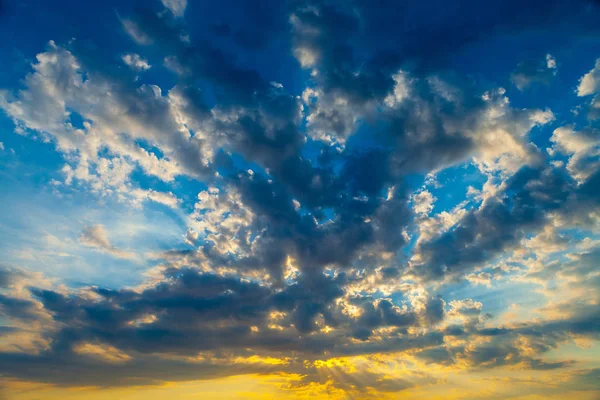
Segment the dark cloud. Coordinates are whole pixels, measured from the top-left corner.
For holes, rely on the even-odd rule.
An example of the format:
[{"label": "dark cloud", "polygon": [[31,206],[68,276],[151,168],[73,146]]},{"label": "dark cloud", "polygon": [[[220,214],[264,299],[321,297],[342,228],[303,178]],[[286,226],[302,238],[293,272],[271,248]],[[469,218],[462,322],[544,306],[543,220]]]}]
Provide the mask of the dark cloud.
[{"label": "dark cloud", "polygon": [[450,353],[447,349],[441,347],[439,348],[433,348],[421,351],[417,353],[417,357],[424,360],[427,363],[432,363],[445,365],[449,365],[455,363]]},{"label": "dark cloud", "polygon": [[[362,309],[359,318],[351,318],[342,312],[335,300],[344,295],[343,286],[349,282],[346,276],[304,280],[279,290],[235,277],[218,276],[189,269],[166,270],[160,282],[141,291],[92,288],[93,296],[66,295],[51,290],[29,289],[59,326],[57,330],[43,332],[52,345],[36,355],[24,353],[1,353],[0,371],[6,376],[66,385],[118,386],[136,384],[152,384],[167,380],[207,379],[234,374],[305,371],[298,360],[314,360],[324,356],[345,356],[418,350],[417,356],[427,362],[450,365],[457,356],[475,366],[488,367],[526,363],[530,369],[553,369],[568,366],[569,362],[546,362],[530,353],[542,354],[567,341],[572,334],[596,337],[600,327],[597,310],[592,309],[568,320],[523,324],[517,327],[498,329],[493,333],[487,328],[467,327],[468,333],[458,326],[416,335],[407,333],[406,328],[424,323],[430,329],[444,314],[439,297],[430,299],[423,314],[396,307],[388,300],[357,298],[351,302]],[[456,335],[488,336],[492,340],[468,348],[442,347],[445,335]],[[7,316],[24,320],[33,302],[2,296],[2,307]],[[255,354],[268,356],[289,357],[290,361],[277,365],[247,365],[238,359]],[[176,355],[187,357],[196,354],[214,354],[210,360],[191,362],[172,358]],[[373,330],[382,327],[396,327],[393,331],[370,341]],[[515,344],[517,336],[530,338],[527,353]],[[336,329],[328,335],[320,333],[317,328],[322,322]],[[85,344],[98,346],[106,352],[86,353]],[[267,328],[272,323],[278,324],[282,330]],[[272,312],[284,312],[275,321]],[[86,374],[75,374],[77,370],[87,370]]]},{"label": "dark cloud", "polygon": [[[101,387],[109,387],[139,385],[155,385],[167,381],[207,380],[232,375],[275,372],[276,368],[266,365],[258,365],[244,366],[232,364],[216,365],[202,362],[194,363],[140,356],[130,362],[122,364],[106,362],[83,357],[53,353],[36,356],[20,353],[8,353],[3,355],[3,362],[10,363],[12,372],[9,374],[25,380],[54,383],[60,386],[74,386],[72,384]],[[83,375],[80,371],[87,371]]]},{"label": "dark cloud", "polygon": [[[457,359],[465,361],[473,368],[494,368],[499,366],[520,364],[525,368],[535,370],[547,370],[564,368],[573,365],[575,361],[571,360],[552,362],[542,360],[539,356],[570,340],[573,335],[584,335],[590,338],[598,338],[598,333],[592,331],[598,328],[598,310],[590,310],[580,309],[578,313],[569,319],[536,323],[523,323],[519,326],[512,328],[483,328],[475,326],[467,327],[469,337],[483,336],[488,339],[466,347],[460,346],[454,346],[434,347],[418,352],[416,356],[428,363],[437,363],[447,365],[453,364]],[[463,328],[456,326],[445,328],[444,334],[450,336],[462,336],[466,333]],[[519,338],[526,338],[526,348],[519,345]]]},{"label": "dark cloud", "polygon": [[469,44],[519,32],[549,29],[555,24],[564,24],[580,34],[598,33],[592,15],[597,15],[600,10],[591,6],[589,1],[570,2],[566,1],[538,2],[529,3],[525,6],[517,2],[505,2],[499,1],[480,3],[469,0],[455,2],[450,5],[441,1],[423,3],[412,1],[400,5],[392,1],[378,1],[376,6],[371,2],[356,0],[350,4],[317,0],[309,2],[299,1],[292,2],[292,21],[295,54],[302,65],[319,71],[315,78],[323,98],[316,104],[313,124],[321,124],[341,136],[348,130],[348,121],[341,116],[343,108],[327,107],[328,98],[344,98],[349,104],[353,116],[365,115],[369,103],[383,100],[391,91],[394,85],[392,75],[401,67],[407,67],[418,73],[437,71],[444,68],[452,56]]},{"label": "dark cloud", "polygon": [[10,286],[15,280],[17,274],[18,277],[18,272],[11,269],[2,265],[0,265],[0,288],[5,288]]},{"label": "dark cloud", "polygon": [[358,299],[352,302],[361,306],[361,314],[356,322],[356,326],[352,334],[356,339],[367,340],[372,336],[373,330],[382,327],[388,327],[405,328],[411,326],[417,325],[417,314],[413,311],[402,310],[395,306],[388,300],[383,299],[374,304],[370,299]]},{"label": "dark cloud", "polygon": [[[518,2],[495,1],[483,3],[470,0],[448,3],[440,0],[426,3],[411,1],[400,5],[393,1],[382,0],[375,3],[359,0],[350,3],[317,0],[309,2],[293,1],[293,12],[304,26],[315,29],[300,29],[297,43],[302,46],[308,46],[323,53],[323,66],[335,76],[344,68],[357,68],[366,60],[387,61],[388,65],[397,65],[411,61],[425,69],[439,68],[447,64],[451,56],[469,44],[519,32],[543,31],[558,26],[568,27],[570,32],[582,35],[598,32],[592,15],[598,15],[593,1],[581,1],[573,2],[558,0],[549,2],[534,1],[524,5]],[[352,46],[354,51],[343,51],[345,45],[347,50]]]},{"label": "dark cloud", "polygon": [[21,320],[32,320],[37,319],[36,306],[34,302],[28,300],[9,297],[4,295],[0,295],[0,315],[10,318]]},{"label": "dark cloud", "polygon": [[558,171],[548,168],[533,168],[525,167],[508,180],[504,192],[484,203],[481,208],[472,210],[463,217],[454,228],[432,241],[424,244],[419,248],[426,262],[415,267],[415,273],[425,279],[439,279],[445,276],[455,277],[470,271],[473,267],[491,259],[512,246],[516,245],[526,232],[535,232],[545,224],[548,213],[566,207],[570,196],[574,190],[573,182]]},{"label": "dark cloud", "polygon": [[[342,313],[335,301],[344,294],[342,287],[348,280],[343,274],[333,278],[324,277],[302,280],[279,291],[244,279],[202,273],[189,269],[167,270],[159,283],[140,292],[125,289],[117,290],[90,288],[92,296],[67,295],[52,290],[31,288],[31,293],[43,306],[43,310],[51,315],[59,329],[43,332],[43,336],[51,342],[51,346],[37,355],[22,353],[2,353],[2,364],[11,368],[1,370],[3,374],[24,379],[71,385],[75,376],[74,371],[83,369],[94,372],[78,379],[78,384],[109,386],[130,384],[134,375],[141,385],[172,379],[180,380],[195,379],[200,375],[204,378],[259,371],[288,370],[285,366],[246,367],[234,364],[235,357],[244,357],[249,349],[279,356],[303,354],[306,359],[316,358],[325,353],[347,355],[357,352],[366,353],[382,351],[379,342],[365,342],[356,350],[350,340],[357,327],[364,325],[372,329],[382,326],[408,327],[417,323],[413,313],[399,310],[386,300],[380,301],[374,306],[368,298],[362,302],[365,313],[374,313],[371,322],[364,318],[354,320]],[[4,315],[15,320],[35,322],[40,316],[32,312],[35,302],[2,295],[0,299]],[[190,362],[170,360],[160,356],[173,355],[187,356],[206,352],[221,354],[221,362],[199,363],[183,372]],[[398,352],[432,341],[439,342],[440,336],[412,338],[400,334],[389,345]],[[106,354],[92,357],[80,348],[86,344],[105,346]],[[341,329],[330,336],[317,332],[317,317],[326,324]],[[282,318],[272,322],[271,312],[282,312]],[[173,376],[160,375],[161,368],[173,371]],[[280,324],[282,331],[267,328],[272,323]]]},{"label": "dark cloud", "polygon": [[444,311],[445,301],[440,297],[439,296],[435,297],[429,298],[426,304],[426,311],[424,315],[425,320],[428,325],[434,325],[442,321],[444,317]]}]

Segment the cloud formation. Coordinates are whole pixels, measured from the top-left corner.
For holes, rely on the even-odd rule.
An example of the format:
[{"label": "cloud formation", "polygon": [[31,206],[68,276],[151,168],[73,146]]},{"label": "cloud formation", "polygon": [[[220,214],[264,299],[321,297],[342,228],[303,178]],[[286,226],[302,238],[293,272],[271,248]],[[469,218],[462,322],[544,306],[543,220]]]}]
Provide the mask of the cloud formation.
[{"label": "cloud formation", "polygon": [[[490,377],[527,371],[537,383],[517,382],[534,395],[550,394],[553,380],[562,380],[561,394],[596,391],[598,366],[572,349],[597,346],[600,336],[599,281],[600,153],[596,110],[600,88],[599,67],[572,66],[564,49],[598,35],[598,2],[536,1],[526,7],[511,1],[441,3],[293,0],[266,13],[248,10],[235,1],[213,6],[163,0],[162,6],[119,10],[112,27],[126,43],[115,49],[110,60],[88,43],[50,41],[34,58],[20,85],[0,90],[0,107],[18,135],[18,145],[42,142],[55,157],[51,180],[43,178],[58,199],[83,198],[89,209],[83,225],[78,218],[74,243],[61,256],[83,258],[105,253],[115,264],[134,259],[140,281],[114,286],[35,271],[8,263],[0,268],[0,374],[16,382],[36,382],[61,387],[123,388],[255,374],[281,378],[280,393],[304,393],[343,398],[384,398],[401,392],[419,398],[462,385],[462,375]],[[172,220],[180,231],[174,240],[160,239],[145,226],[130,228],[150,237],[152,252],[139,250],[141,237],[117,230],[99,216],[116,203],[143,213],[152,211]],[[506,64],[501,76],[484,61],[498,56],[484,49],[512,50],[514,36],[543,49],[544,61],[523,59]],[[539,97],[535,84],[554,90],[563,77],[580,76],[561,89],[570,100],[555,103]],[[576,118],[567,109],[593,95],[586,118]],[[556,25],[566,33],[554,47],[539,38]],[[488,68],[478,75],[470,69],[474,51]],[[212,23],[194,23],[193,11]]]}]

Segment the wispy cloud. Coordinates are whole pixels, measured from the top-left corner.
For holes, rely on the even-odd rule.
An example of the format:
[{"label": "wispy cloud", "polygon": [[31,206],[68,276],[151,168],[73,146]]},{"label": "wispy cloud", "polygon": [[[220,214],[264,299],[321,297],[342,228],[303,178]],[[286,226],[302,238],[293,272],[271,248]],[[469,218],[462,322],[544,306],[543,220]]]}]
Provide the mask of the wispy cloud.
[{"label": "wispy cloud", "polygon": [[116,257],[121,258],[132,259],[136,257],[135,253],[125,251],[114,246],[110,242],[106,231],[103,225],[99,224],[85,227],[80,235],[79,240],[83,245],[99,249],[99,250],[104,251]]}]

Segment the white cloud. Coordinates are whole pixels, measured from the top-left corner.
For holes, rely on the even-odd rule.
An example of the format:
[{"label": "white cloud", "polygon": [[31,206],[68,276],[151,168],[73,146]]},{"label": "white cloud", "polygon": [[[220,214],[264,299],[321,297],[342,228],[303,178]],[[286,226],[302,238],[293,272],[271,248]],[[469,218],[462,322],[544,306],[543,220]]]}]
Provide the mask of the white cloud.
[{"label": "white cloud", "polygon": [[467,211],[465,208],[466,203],[464,201],[448,211],[443,211],[430,217],[424,218],[420,220],[418,225],[419,233],[417,244],[429,241],[436,237],[440,236],[449,229],[455,225],[466,215]]},{"label": "white cloud", "polygon": [[169,9],[173,14],[174,16],[179,17],[183,17],[185,10],[187,6],[187,0],[161,0],[165,8]]},{"label": "white cloud", "polygon": [[169,192],[160,192],[152,190],[147,191],[147,196],[149,200],[165,205],[172,208],[177,208],[180,202],[180,201],[173,193]]},{"label": "white cloud", "polygon": [[600,91],[600,59],[597,59],[594,68],[592,69],[581,78],[580,77],[579,85],[577,91],[578,96],[588,96]]},{"label": "white cloud", "polygon": [[554,146],[550,149],[550,153],[559,152],[570,156],[567,166],[567,169],[574,179],[580,182],[584,181],[596,171],[600,168],[600,132],[590,128],[577,131],[572,127],[568,126],[563,126],[554,130],[551,140]]},{"label": "white cloud", "polygon": [[551,225],[547,225],[542,232],[531,238],[520,240],[524,250],[525,248],[534,253],[537,260],[545,259],[549,256],[555,253],[567,250],[570,241],[569,237],[559,232]]},{"label": "white cloud", "polygon": [[534,162],[537,156],[537,148],[527,140],[527,136],[534,127],[547,124],[554,120],[554,114],[548,109],[544,110],[534,109],[520,109],[512,108],[503,88],[499,88],[483,94],[482,98],[486,107],[472,116],[472,123],[465,126],[465,121],[460,120],[456,121],[451,120],[446,123],[450,132],[463,131],[474,140],[478,148],[477,152],[473,158],[476,164],[484,173],[499,172],[504,176],[510,176],[519,169],[522,165]]},{"label": "white cloud", "polygon": [[130,20],[126,19],[121,19],[122,26],[128,35],[137,43],[141,45],[148,45],[152,43],[152,40],[146,33],[142,31],[136,23]]},{"label": "white cloud", "polygon": [[385,98],[384,102],[387,106],[391,108],[395,107],[401,103],[410,96],[410,86],[412,81],[406,72],[401,70],[392,76],[395,82],[395,83],[393,92]]},{"label": "white cloud", "polygon": [[151,68],[151,66],[146,59],[143,59],[140,55],[133,53],[123,54],[122,58],[123,62],[132,69],[139,72],[147,70]]},{"label": "white cloud", "polygon": [[[130,85],[106,76],[83,70],[77,59],[67,50],[50,42],[47,52],[38,54],[33,70],[24,80],[24,88],[14,95],[4,92],[0,92],[0,106],[13,120],[19,132],[37,131],[42,137],[51,138],[57,149],[68,162],[63,169],[66,184],[87,184],[91,190],[103,196],[116,195],[120,200],[139,202],[140,196],[130,179],[130,174],[139,166],[145,173],[167,182],[182,174],[197,176],[205,170],[210,161],[212,151],[202,151],[202,146],[208,142],[200,138],[204,135],[212,136],[200,127],[198,121],[194,121],[194,128],[198,131],[193,137],[186,125],[190,123],[186,111],[187,103],[181,100],[177,87],[164,96],[159,87],[152,85]],[[177,202],[170,196],[153,193],[144,193],[143,198],[174,206]],[[70,121],[71,112],[77,112],[84,122],[82,127],[73,126]],[[157,148],[162,155],[150,150]]]},{"label": "white cloud", "polygon": [[346,97],[328,94],[318,88],[309,88],[304,89],[302,94],[302,98],[310,113],[306,116],[308,132],[313,138],[329,144],[344,144],[346,139],[354,130],[359,117],[355,106],[348,101]]},{"label": "white cloud", "polygon": [[436,199],[428,190],[424,190],[412,196],[413,204],[412,208],[414,212],[418,214],[424,215],[428,215],[433,209],[433,205]]},{"label": "white cloud", "polygon": [[547,64],[547,68],[552,69],[556,69],[557,67],[556,59],[550,54],[547,54],[546,57]]},{"label": "white cloud", "polygon": [[222,254],[230,252],[239,255],[246,255],[250,253],[252,243],[251,234],[255,228],[252,223],[255,217],[254,213],[243,203],[241,194],[235,188],[230,187],[225,190],[211,188],[198,194],[198,201],[195,205],[193,213],[189,216],[188,225],[196,232],[204,236],[206,241],[214,243],[214,250]]},{"label": "white cloud", "polygon": [[492,276],[490,273],[486,272],[479,272],[481,273],[476,273],[468,274],[466,277],[467,281],[468,281],[473,284],[487,286],[487,287],[491,287],[492,281]]},{"label": "white cloud", "polygon": [[592,99],[589,106],[588,117],[591,121],[600,118],[600,59],[596,59],[595,67],[582,77],[579,82],[579,85],[577,89],[578,97],[586,96],[596,94]]}]

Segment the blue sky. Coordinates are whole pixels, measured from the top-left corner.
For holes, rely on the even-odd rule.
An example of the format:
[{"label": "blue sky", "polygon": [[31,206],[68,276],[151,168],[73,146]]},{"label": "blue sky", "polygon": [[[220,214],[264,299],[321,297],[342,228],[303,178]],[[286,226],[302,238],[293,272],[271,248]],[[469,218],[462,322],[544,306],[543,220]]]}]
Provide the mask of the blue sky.
[{"label": "blue sky", "polygon": [[[253,381],[262,396],[344,398],[441,398],[446,392],[457,398],[594,398],[597,392],[599,330],[600,192],[600,7],[596,1],[493,1],[423,2],[298,0],[249,2],[183,0],[59,2],[4,0],[0,6],[0,150],[0,362],[1,390],[9,399],[66,398],[74,387],[92,399],[104,390],[159,397],[173,384],[172,395],[218,393],[240,399]],[[75,381],[73,370],[87,371]]]}]

